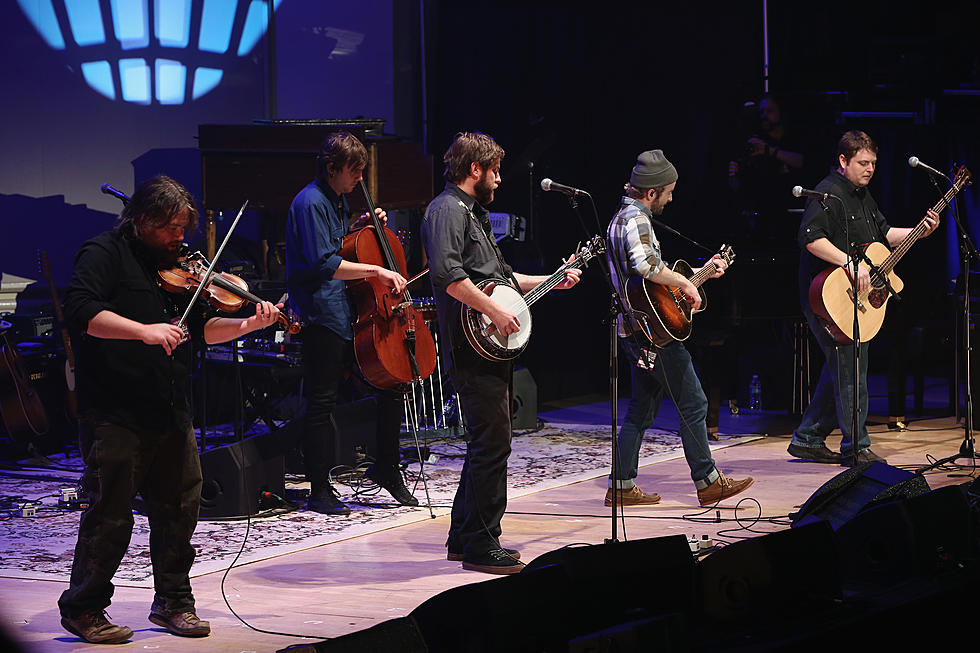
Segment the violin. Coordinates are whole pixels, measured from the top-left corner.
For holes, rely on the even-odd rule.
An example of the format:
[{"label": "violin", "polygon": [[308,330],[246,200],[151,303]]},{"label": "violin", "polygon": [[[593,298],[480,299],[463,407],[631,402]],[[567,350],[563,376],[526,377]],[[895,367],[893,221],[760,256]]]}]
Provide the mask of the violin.
[{"label": "violin", "polygon": [[[412,299],[407,289],[400,295],[394,295],[390,288],[373,278],[348,281],[347,286],[357,308],[357,319],[354,328],[354,354],[362,373],[371,385],[381,389],[405,391],[412,383],[429,378],[436,366],[436,355],[434,339],[422,316],[416,313]],[[406,261],[404,251],[395,234],[381,223],[363,179],[359,184],[373,223],[344,237],[339,254],[345,260],[382,266],[406,276]]]},{"label": "violin", "polygon": [[[246,301],[256,304],[264,300],[249,292],[247,283],[238,276],[224,272],[212,274],[201,292],[207,296],[207,301],[219,311],[230,313],[238,312]],[[193,293],[201,284],[207,271],[200,253],[196,252],[180,260],[175,267],[158,271],[158,283],[167,291],[178,294]],[[291,322],[284,312],[279,312],[278,320],[290,334],[298,334],[302,327],[300,322]]]}]

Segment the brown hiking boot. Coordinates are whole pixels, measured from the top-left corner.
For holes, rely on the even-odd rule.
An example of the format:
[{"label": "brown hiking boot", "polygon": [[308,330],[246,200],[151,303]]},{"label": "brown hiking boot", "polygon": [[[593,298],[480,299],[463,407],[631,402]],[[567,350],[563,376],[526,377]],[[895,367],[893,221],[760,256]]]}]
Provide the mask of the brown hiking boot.
[{"label": "brown hiking boot", "polygon": [[62,617],[61,624],[67,631],[90,643],[103,644],[116,644],[126,642],[132,638],[134,632],[128,627],[115,625],[109,622],[104,611],[91,611],[80,615],[74,618]]},{"label": "brown hiking boot", "polygon": [[724,474],[719,471],[719,476],[714,483],[702,489],[697,490],[698,499],[701,506],[710,506],[739,493],[751,486],[754,481],[751,476],[743,480],[736,480],[727,478]]},{"label": "brown hiking boot", "polygon": [[[628,490],[619,489],[617,497],[617,503],[622,506],[647,506],[654,505],[660,502],[661,498],[659,494],[653,493],[649,494],[645,493],[635,484],[633,487]],[[609,488],[605,496],[604,505],[608,507],[612,507],[613,489]]]},{"label": "brown hiking boot", "polygon": [[199,619],[193,610],[181,612],[169,612],[162,609],[155,600],[147,619],[155,624],[164,628],[173,634],[186,637],[204,637],[209,635],[211,631],[209,622]]}]

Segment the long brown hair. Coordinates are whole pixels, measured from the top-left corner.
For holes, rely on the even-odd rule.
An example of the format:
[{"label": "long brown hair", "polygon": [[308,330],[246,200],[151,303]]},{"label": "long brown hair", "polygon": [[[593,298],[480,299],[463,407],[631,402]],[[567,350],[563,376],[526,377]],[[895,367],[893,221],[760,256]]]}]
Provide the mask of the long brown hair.
[{"label": "long brown hair", "polygon": [[159,228],[166,226],[183,210],[187,209],[189,222],[186,228],[186,233],[193,233],[198,226],[199,214],[193,198],[184,186],[175,180],[164,175],[158,175],[138,186],[123,210],[116,225],[116,229],[137,236],[144,227]]}]

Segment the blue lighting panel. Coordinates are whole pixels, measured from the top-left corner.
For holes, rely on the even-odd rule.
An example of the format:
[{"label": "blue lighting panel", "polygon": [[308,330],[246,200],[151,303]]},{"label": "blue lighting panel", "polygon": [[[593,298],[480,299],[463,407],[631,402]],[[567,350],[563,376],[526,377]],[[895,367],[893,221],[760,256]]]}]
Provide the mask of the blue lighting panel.
[{"label": "blue lighting panel", "polygon": [[81,64],[81,70],[84,78],[89,86],[107,98],[112,100],[116,100],[116,95],[109,62],[103,61],[86,62]]},{"label": "blue lighting panel", "polygon": [[59,28],[56,16],[52,5],[51,0],[18,0],[18,3],[25,15],[49,46],[54,49],[65,50],[65,43]]},{"label": "blue lighting panel", "polygon": [[228,51],[237,4],[237,0],[204,0],[201,22],[198,48],[203,51],[222,54]]},{"label": "blue lighting panel", "polygon": [[161,105],[178,105],[184,103],[186,80],[186,69],[184,65],[177,61],[162,59],[156,59],[155,64],[156,98]]},{"label": "blue lighting panel", "polygon": [[[240,57],[248,54],[256,44],[260,38],[264,35],[268,25],[268,6],[266,0],[252,0],[246,15],[246,19],[237,53]],[[273,9],[277,9],[282,0],[274,0]]]},{"label": "blue lighting panel", "polygon": [[209,92],[219,84],[223,76],[223,71],[219,69],[200,67],[195,70],[192,94],[192,99],[195,100]]},{"label": "blue lighting panel", "polygon": [[186,48],[189,42],[189,37],[191,13],[191,0],[154,0],[155,34],[161,46],[165,47]]},{"label": "blue lighting panel", "polygon": [[120,78],[122,90],[122,97],[125,101],[145,105],[151,102],[150,87],[150,69],[145,60],[140,58],[122,59],[119,62]]},{"label": "blue lighting panel", "polygon": [[[123,50],[147,47],[149,43],[149,34],[147,0],[111,0],[114,33]],[[124,85],[123,94],[125,98],[126,89]]]},{"label": "blue lighting panel", "polygon": [[80,46],[96,45],[105,43],[105,32],[98,0],[65,0],[65,6],[69,22],[75,42]]}]

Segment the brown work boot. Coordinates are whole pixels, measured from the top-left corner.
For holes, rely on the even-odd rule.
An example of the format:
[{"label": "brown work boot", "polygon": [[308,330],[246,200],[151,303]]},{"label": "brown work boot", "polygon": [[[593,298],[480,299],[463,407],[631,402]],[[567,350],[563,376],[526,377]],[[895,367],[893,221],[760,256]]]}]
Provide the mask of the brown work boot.
[{"label": "brown work boot", "polygon": [[714,483],[704,488],[697,490],[698,499],[701,506],[711,506],[739,493],[751,486],[754,481],[751,476],[743,480],[736,480],[727,478],[724,474],[719,471],[719,476]]},{"label": "brown work boot", "polygon": [[[617,496],[617,503],[622,506],[647,506],[654,505],[660,502],[661,498],[659,494],[653,493],[649,494],[645,493],[636,485],[628,490],[619,489]],[[608,507],[612,507],[613,489],[609,488],[605,496],[604,505]]]},{"label": "brown work boot", "polygon": [[115,644],[122,643],[131,639],[134,632],[128,627],[115,625],[109,622],[104,610],[84,613],[74,618],[62,617],[61,624],[67,631],[91,643],[102,644]]},{"label": "brown work boot", "polygon": [[164,628],[173,634],[186,637],[204,637],[209,635],[211,631],[209,622],[199,619],[193,609],[181,612],[175,612],[167,611],[158,601],[154,601],[147,619],[153,623]]}]

